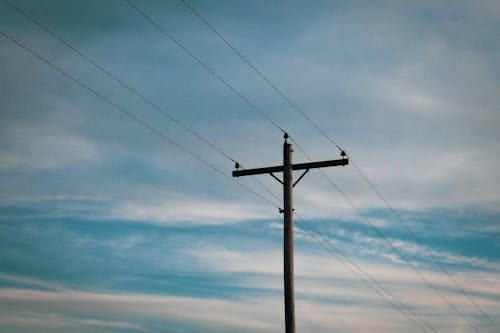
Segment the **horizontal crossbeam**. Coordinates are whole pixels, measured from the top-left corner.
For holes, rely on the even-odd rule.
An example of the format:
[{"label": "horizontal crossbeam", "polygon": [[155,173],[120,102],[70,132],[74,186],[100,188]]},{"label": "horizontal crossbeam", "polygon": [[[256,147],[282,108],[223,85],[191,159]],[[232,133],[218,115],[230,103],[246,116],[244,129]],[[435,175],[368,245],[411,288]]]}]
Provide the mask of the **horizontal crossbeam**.
[{"label": "horizontal crossbeam", "polygon": [[293,164],[292,167],[293,170],[299,170],[310,169],[327,167],[336,166],[343,166],[348,165],[348,159],[338,159],[336,160],[332,160],[316,162],[303,163],[299,164]]},{"label": "horizontal crossbeam", "polygon": [[273,166],[275,167],[270,167],[251,169],[237,170],[232,172],[232,177],[236,177],[261,174],[271,174],[277,172],[282,172],[283,170],[283,166]]},{"label": "horizontal crossbeam", "polygon": [[[328,167],[335,166],[343,166],[348,165],[348,159],[339,159],[335,160],[330,160],[326,161],[314,162],[295,164],[291,165],[293,170],[300,170],[318,168]],[[279,172],[283,172],[283,166],[275,166],[271,167],[268,167],[252,169],[238,170],[232,172],[232,177],[237,177],[253,175],[273,173]]]}]

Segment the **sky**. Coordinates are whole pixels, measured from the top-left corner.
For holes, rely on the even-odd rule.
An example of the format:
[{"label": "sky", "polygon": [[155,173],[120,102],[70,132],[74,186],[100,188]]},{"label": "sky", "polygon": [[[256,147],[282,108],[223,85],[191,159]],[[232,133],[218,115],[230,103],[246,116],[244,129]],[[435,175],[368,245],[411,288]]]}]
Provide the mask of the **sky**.
[{"label": "sky", "polygon": [[[282,164],[283,134],[274,124],[286,130],[294,140],[294,161],[340,159],[339,150],[271,88],[181,1],[131,1],[186,49],[181,48],[124,1],[10,0],[16,6],[154,104],[144,101],[1,0],[0,10],[0,332],[284,332],[282,248],[281,184],[268,175],[232,179],[233,158],[248,168]],[[189,4],[343,149],[399,215],[395,215],[352,166],[330,168],[310,171],[294,189],[294,210],[308,225],[295,221],[295,299],[297,332],[499,332],[500,318],[500,109],[500,3],[496,1],[284,1],[188,0]],[[10,40],[6,34],[115,105],[105,101]],[[393,296],[397,306],[386,301],[390,296],[352,272],[358,267]],[[336,259],[333,248],[341,250],[356,266]],[[190,128],[190,132],[161,113],[158,109]],[[311,225],[322,237],[314,238],[306,227]],[[199,64],[186,50],[211,69]],[[219,152],[198,137],[219,148]]]}]

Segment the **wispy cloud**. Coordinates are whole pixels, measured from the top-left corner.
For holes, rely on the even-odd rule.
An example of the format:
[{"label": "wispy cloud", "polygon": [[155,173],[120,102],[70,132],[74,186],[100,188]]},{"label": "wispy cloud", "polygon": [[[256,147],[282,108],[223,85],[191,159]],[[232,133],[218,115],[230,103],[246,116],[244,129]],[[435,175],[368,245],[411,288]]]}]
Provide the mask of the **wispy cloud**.
[{"label": "wispy cloud", "polygon": [[[127,317],[133,320],[143,319],[164,319],[193,321],[208,327],[219,327],[223,329],[244,329],[250,331],[276,331],[277,323],[273,324],[274,318],[278,313],[279,299],[249,299],[233,301],[228,300],[146,295],[142,294],[121,295],[100,293],[70,292],[59,293],[14,289],[0,289],[0,306],[5,307],[7,302],[16,305],[21,303],[25,307],[38,312],[53,311],[64,311],[65,308],[86,316],[103,312],[114,316],[118,315]],[[96,320],[83,321],[79,320],[75,324],[92,325],[107,325],[122,328],[137,328],[141,326],[113,321],[109,322]],[[252,312],[253,316],[248,316],[248,312]],[[270,314],[269,309],[274,309]]]},{"label": "wispy cloud", "polygon": [[[192,255],[198,257],[200,261],[220,272],[237,272],[249,274],[258,274],[269,275],[278,277],[282,275],[282,254],[279,250],[246,252],[221,248],[207,248],[202,251],[193,251]],[[318,285],[320,278],[324,294],[330,289],[328,279],[348,281],[364,286],[355,275],[333,257],[321,252],[321,254],[302,253],[296,253],[296,274],[299,279],[309,280],[310,286]],[[376,279],[389,286],[394,286],[401,292],[406,289],[410,295],[425,294],[434,298],[432,291],[428,290],[427,285],[408,267],[402,264],[397,260],[392,260],[388,263],[375,263],[354,257],[354,261]],[[500,297],[500,293],[492,291],[498,287],[497,274],[489,272],[471,272],[466,270],[453,273],[471,293],[478,295],[486,302],[492,305],[484,296],[489,294],[493,299]],[[460,303],[467,305],[468,301],[448,278],[439,271],[434,271],[424,268],[418,268],[430,282],[456,296]],[[420,306],[425,306],[426,299],[422,297]],[[304,291],[307,295],[307,286]],[[368,290],[370,296],[372,291]]]},{"label": "wispy cloud", "polygon": [[55,314],[28,313],[24,312],[5,312],[0,318],[0,324],[9,327],[14,327],[17,329],[31,328],[44,329],[50,329],[59,331],[77,329],[108,328],[122,330],[131,330],[145,332],[149,332],[150,330],[135,324],[123,321],[118,321],[94,319],[88,319],[66,316]]},{"label": "wispy cloud", "polygon": [[24,286],[39,287],[50,290],[57,291],[64,291],[66,288],[61,284],[52,282],[48,282],[38,279],[29,277],[14,275],[4,274],[0,274],[0,281],[4,281],[13,282]]},{"label": "wispy cloud", "polygon": [[215,225],[230,223],[246,220],[265,219],[271,216],[267,209],[263,209],[261,205],[254,204],[231,200],[219,200],[203,197],[188,196],[175,194],[169,194],[165,200],[159,203],[157,198],[155,203],[147,202],[126,202],[113,209],[111,213],[111,218],[139,221],[143,221],[153,223],[178,224],[179,223]]}]

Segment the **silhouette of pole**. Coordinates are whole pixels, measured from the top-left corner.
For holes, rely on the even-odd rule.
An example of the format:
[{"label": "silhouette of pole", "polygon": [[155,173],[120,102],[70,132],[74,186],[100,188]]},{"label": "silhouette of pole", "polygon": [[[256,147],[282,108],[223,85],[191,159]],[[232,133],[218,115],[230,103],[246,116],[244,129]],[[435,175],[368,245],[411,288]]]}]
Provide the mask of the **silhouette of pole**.
[{"label": "silhouette of pole", "polygon": [[294,227],[293,210],[293,184],[292,153],[293,155],[292,145],[285,140],[283,147],[283,197],[284,207],[283,211],[284,217],[284,287],[285,309],[285,321],[286,333],[295,333],[294,289],[294,242],[293,231]]},{"label": "silhouette of pole", "polygon": [[[252,169],[239,170],[239,163],[234,166],[238,169],[232,172],[233,177],[247,176],[261,174],[269,174],[283,185],[283,204],[284,209],[279,211],[284,214],[284,238],[283,242],[284,256],[284,261],[283,265],[284,271],[284,287],[285,309],[285,325],[286,333],[296,333],[295,324],[294,279],[294,238],[293,233],[294,229],[293,208],[293,188],[307,173],[310,169],[334,166],[343,166],[348,164],[348,159],[344,158],[337,160],[332,160],[297,164],[293,164],[293,153],[292,144],[287,142],[288,134],[284,135],[285,140],[283,146],[283,165],[279,166],[268,167]],[[293,181],[293,170],[305,170],[295,183]],[[282,181],[273,174],[276,172],[283,172],[283,179]],[[343,150],[341,156],[345,157]]]}]

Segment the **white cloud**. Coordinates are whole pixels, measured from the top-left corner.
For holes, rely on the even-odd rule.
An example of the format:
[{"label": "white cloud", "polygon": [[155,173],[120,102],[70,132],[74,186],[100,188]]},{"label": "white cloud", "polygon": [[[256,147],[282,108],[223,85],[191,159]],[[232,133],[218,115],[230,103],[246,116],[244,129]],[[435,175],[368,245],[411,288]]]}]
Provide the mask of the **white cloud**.
[{"label": "white cloud", "polygon": [[[64,312],[69,311],[88,316],[94,314],[105,314],[112,317],[117,316],[129,318],[130,322],[139,319],[156,319],[194,322],[209,327],[240,329],[245,328],[250,331],[277,331],[280,322],[276,320],[278,312],[279,299],[254,299],[250,298],[241,300],[206,299],[198,298],[136,294],[123,295],[99,293],[73,292],[58,293],[16,289],[0,289],[0,306],[4,308],[9,304],[13,307],[20,305],[24,308],[39,312],[50,311]],[[107,324],[104,321],[96,324]],[[84,322],[78,324],[90,324]]]},{"label": "white cloud", "polygon": [[34,113],[31,117],[21,116],[26,110],[15,113],[17,106],[13,107],[8,104],[6,112],[15,114],[8,121],[2,125],[5,146],[0,151],[0,171],[8,171],[14,169],[41,170],[56,169],[64,167],[74,166],[85,161],[96,161],[100,158],[97,146],[89,138],[82,134],[81,127],[84,117],[80,110],[71,103],[58,96],[40,94],[41,103],[48,109],[42,113]]},{"label": "white cloud", "polygon": [[8,281],[28,286],[33,286],[45,288],[51,290],[60,291],[64,291],[65,287],[58,283],[48,282],[41,280],[28,277],[14,275],[4,274],[0,274],[0,280]]},{"label": "white cloud", "polygon": [[178,223],[216,225],[228,223],[233,223],[244,220],[261,219],[272,217],[267,206],[265,209],[260,205],[233,200],[211,199],[204,197],[189,196],[176,194],[168,194],[163,201],[156,199],[152,202],[126,202],[113,209],[110,217],[113,218],[160,223],[174,224]]},{"label": "white cloud", "polygon": [[[308,253],[299,253],[296,249],[295,256],[295,273],[298,281],[302,281],[297,287],[303,294],[321,296],[334,296],[340,293],[353,299],[377,299],[378,297],[369,289],[347,268],[327,253],[316,254]],[[282,251],[273,250],[245,252],[220,248],[206,248],[198,251],[192,251],[192,255],[197,257],[199,261],[217,272],[235,272],[253,274],[245,281],[255,288],[265,286],[269,288],[281,289],[282,263]],[[442,311],[446,310],[446,306],[438,296],[407,266],[396,263],[369,262],[350,257],[366,272],[398,295],[407,296],[410,305],[419,307],[438,306]],[[494,289],[500,287],[496,273],[461,271],[451,271],[452,275],[460,282],[463,287],[476,297],[479,304],[495,309],[499,305],[491,299],[500,299],[500,293]],[[460,292],[449,278],[440,271],[433,271],[419,267],[419,271],[444,294],[455,302],[474,311],[466,297]],[[341,291],[331,284],[333,280],[342,286]],[[360,294],[359,286],[364,289]]]},{"label": "white cloud", "polygon": [[105,320],[93,319],[85,319],[59,315],[60,314],[48,314],[34,313],[18,312],[20,313],[6,311],[7,312],[0,316],[0,325],[1,325],[19,328],[30,328],[60,330],[77,329],[108,328],[130,330],[145,332],[150,331],[142,326],[122,321]]},{"label": "white cloud", "polygon": [[48,137],[46,134],[44,137],[32,137],[33,141],[27,141],[23,143],[14,150],[0,152],[0,158],[2,161],[0,167],[3,171],[19,169],[43,170],[50,169],[55,169],[72,166],[87,160],[97,160],[97,154],[96,150],[91,142],[81,137],[62,135]]}]

